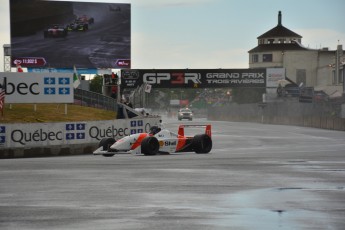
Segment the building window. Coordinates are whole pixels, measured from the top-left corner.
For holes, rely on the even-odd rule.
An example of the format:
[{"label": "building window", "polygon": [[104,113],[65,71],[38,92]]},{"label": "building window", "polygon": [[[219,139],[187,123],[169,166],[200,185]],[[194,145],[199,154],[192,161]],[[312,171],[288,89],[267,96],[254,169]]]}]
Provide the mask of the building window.
[{"label": "building window", "polygon": [[268,39],[268,44],[273,44],[274,43],[274,39]]},{"label": "building window", "polygon": [[285,39],[279,39],[279,43],[281,44],[285,43]]},{"label": "building window", "polygon": [[296,82],[299,86],[301,84],[299,83],[303,83],[304,86],[306,86],[306,69],[296,69]]},{"label": "building window", "polygon": [[339,72],[339,78],[338,82],[341,83],[343,83],[344,70],[342,69],[340,69]]},{"label": "building window", "polygon": [[337,84],[336,73],[335,75],[335,70],[332,70],[332,84],[335,85]]},{"label": "building window", "polygon": [[257,63],[258,61],[258,54],[253,54],[252,57],[252,63]]},{"label": "building window", "polygon": [[272,54],[263,54],[263,62],[272,62],[273,58],[272,59]]}]

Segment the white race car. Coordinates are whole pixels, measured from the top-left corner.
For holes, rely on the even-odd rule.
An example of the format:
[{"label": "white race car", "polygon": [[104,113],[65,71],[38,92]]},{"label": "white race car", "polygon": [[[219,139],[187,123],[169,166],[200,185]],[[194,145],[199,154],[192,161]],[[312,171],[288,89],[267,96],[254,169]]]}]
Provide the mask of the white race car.
[{"label": "white race car", "polygon": [[[106,157],[114,156],[117,153],[129,153],[134,154],[155,155],[160,152],[164,153],[183,152],[208,153],[212,150],[211,125],[180,125],[177,134],[165,129],[161,130],[158,126],[152,126],[149,133],[139,133],[126,136],[116,141],[114,138],[104,138],[100,141],[99,146],[100,147],[93,152],[94,155],[102,155]],[[192,136],[185,136],[185,127],[205,127],[205,133]]]}]

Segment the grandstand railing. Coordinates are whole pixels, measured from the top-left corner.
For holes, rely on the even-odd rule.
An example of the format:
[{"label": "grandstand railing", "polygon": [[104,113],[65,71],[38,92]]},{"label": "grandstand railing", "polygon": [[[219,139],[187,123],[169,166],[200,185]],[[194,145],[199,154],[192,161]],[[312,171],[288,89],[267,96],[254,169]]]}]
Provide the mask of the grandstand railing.
[{"label": "grandstand railing", "polygon": [[78,89],[74,89],[74,104],[90,107],[108,110],[113,111],[117,111],[117,101],[111,97],[107,96],[97,93],[85,90],[80,89],[76,88]]}]

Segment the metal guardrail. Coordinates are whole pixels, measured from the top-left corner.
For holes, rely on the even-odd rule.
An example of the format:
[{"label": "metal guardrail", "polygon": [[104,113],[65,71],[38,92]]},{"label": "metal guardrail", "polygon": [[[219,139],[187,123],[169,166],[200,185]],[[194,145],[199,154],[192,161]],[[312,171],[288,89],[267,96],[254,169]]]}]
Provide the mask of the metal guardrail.
[{"label": "metal guardrail", "polygon": [[108,110],[113,111],[117,111],[117,101],[111,97],[105,96],[101,94],[85,90],[80,89],[76,88],[78,89],[74,89],[74,104],[90,107]]}]

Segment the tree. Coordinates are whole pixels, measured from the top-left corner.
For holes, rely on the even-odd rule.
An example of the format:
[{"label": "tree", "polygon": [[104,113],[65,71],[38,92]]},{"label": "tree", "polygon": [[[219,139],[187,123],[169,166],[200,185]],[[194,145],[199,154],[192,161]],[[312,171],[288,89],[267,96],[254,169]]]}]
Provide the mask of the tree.
[{"label": "tree", "polygon": [[102,94],[103,79],[101,75],[95,75],[95,76],[90,82],[90,91],[98,93]]}]

